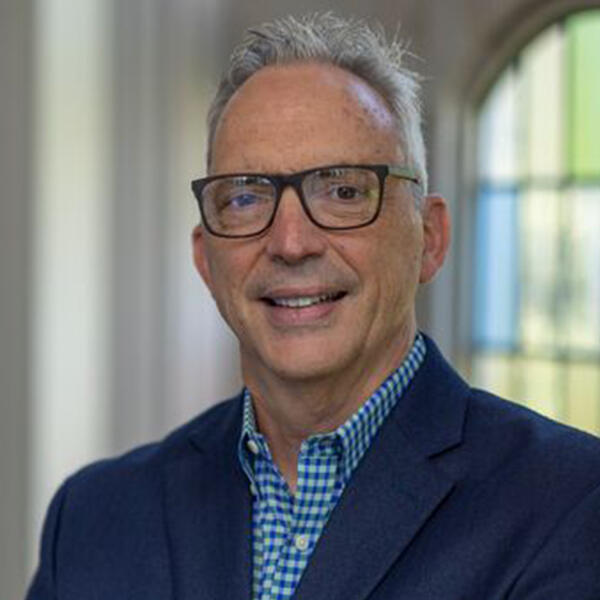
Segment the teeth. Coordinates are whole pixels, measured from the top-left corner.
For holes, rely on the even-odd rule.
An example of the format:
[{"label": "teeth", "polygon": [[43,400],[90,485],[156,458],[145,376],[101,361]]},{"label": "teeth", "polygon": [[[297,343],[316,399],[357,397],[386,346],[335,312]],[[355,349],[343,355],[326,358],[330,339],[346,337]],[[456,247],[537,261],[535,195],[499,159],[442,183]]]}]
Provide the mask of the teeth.
[{"label": "teeth", "polygon": [[317,296],[311,296],[291,298],[272,298],[271,300],[275,305],[290,308],[304,308],[323,302],[331,300],[336,296],[327,294]]}]

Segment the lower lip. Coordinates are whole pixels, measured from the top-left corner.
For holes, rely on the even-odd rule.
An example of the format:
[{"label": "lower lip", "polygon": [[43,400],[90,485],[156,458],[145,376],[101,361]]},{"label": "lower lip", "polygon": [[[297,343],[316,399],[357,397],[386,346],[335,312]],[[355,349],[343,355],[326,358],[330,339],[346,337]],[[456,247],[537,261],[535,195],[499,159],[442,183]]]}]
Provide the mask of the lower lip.
[{"label": "lower lip", "polygon": [[322,302],[307,307],[299,308],[294,308],[265,304],[269,318],[274,325],[281,326],[298,326],[319,324],[327,318],[338,306],[343,299],[338,300]]}]

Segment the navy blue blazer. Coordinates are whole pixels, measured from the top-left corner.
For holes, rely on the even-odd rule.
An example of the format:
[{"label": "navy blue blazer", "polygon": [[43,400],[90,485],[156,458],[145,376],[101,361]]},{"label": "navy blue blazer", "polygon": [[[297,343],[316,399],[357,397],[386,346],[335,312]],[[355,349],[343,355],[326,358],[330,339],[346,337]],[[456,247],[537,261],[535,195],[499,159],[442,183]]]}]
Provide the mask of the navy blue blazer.
[{"label": "navy blue blazer", "polygon": [[[523,408],[469,387],[451,368],[429,339],[426,360],[358,467],[323,532],[295,594],[294,600],[600,600],[600,440],[550,421]],[[251,590],[251,494],[236,454],[243,405],[239,397],[216,406],[162,440],[117,458],[90,465],[66,481],[51,503],[43,531],[40,564],[26,599],[30,600],[250,600]]]}]

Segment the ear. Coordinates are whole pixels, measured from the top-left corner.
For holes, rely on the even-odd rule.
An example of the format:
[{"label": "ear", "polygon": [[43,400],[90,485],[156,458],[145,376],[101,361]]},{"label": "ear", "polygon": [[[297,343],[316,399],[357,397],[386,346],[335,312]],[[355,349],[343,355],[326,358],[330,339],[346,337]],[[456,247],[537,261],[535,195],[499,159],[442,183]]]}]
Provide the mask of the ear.
[{"label": "ear", "polygon": [[424,238],[423,252],[421,264],[420,283],[427,283],[432,279],[443,264],[450,242],[450,217],[446,201],[441,195],[433,194],[423,198],[422,214]]},{"label": "ear", "polygon": [[192,236],[193,256],[195,267],[212,294],[212,280],[206,252],[206,234],[203,225],[199,224],[193,229]]}]

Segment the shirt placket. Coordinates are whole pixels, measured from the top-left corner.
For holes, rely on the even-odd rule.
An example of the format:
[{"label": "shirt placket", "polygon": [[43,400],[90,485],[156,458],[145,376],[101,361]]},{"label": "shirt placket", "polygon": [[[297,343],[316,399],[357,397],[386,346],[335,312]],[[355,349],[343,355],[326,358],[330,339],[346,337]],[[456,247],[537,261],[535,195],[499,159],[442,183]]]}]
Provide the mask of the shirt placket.
[{"label": "shirt placket", "polygon": [[277,566],[272,598],[279,600],[288,599],[293,593],[311,555],[331,508],[332,497],[336,486],[339,457],[337,456],[334,439],[314,438],[303,443],[298,458],[298,474],[296,494],[292,503],[292,524]]},{"label": "shirt placket", "polygon": [[[256,595],[260,600],[271,600],[277,597],[274,593],[273,586],[277,572],[281,554],[285,547],[285,543],[291,526],[292,516],[291,501],[287,486],[274,464],[264,440],[256,436],[260,449],[255,462],[255,470],[259,491],[257,503],[258,515],[257,529],[261,538],[260,549],[262,558],[261,563],[259,584],[253,588],[258,591]],[[256,545],[254,551],[259,551]]]}]

